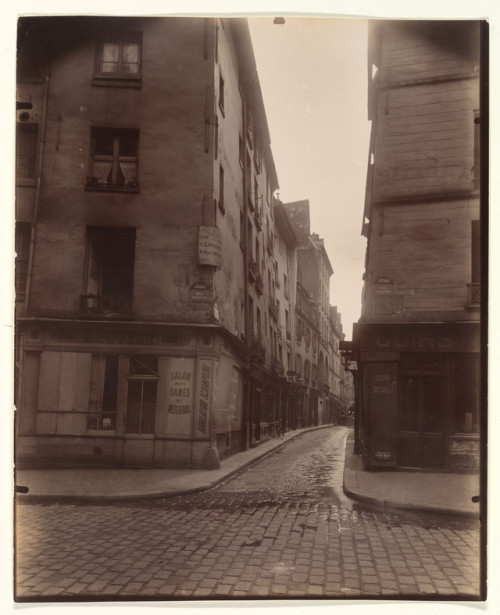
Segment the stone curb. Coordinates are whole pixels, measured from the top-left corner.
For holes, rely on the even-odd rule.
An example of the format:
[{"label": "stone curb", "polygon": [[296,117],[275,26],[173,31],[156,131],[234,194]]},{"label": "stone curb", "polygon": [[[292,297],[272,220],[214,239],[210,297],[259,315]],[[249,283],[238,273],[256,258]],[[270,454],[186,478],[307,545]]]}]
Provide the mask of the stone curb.
[{"label": "stone curb", "polygon": [[352,485],[355,481],[355,471],[349,468],[349,462],[352,456],[353,440],[348,436],[346,442],[343,482],[343,490],[344,494],[353,499],[360,502],[365,503],[378,510],[390,512],[400,510],[408,510],[438,514],[461,516],[466,517],[480,519],[480,511],[475,512],[456,508],[437,505],[420,504],[410,504],[376,497],[362,492]]},{"label": "stone curb", "polygon": [[178,489],[174,491],[163,491],[150,493],[123,495],[101,495],[97,496],[80,494],[78,495],[66,495],[62,494],[54,495],[32,495],[19,493],[15,494],[15,501],[18,503],[30,504],[51,503],[60,502],[66,504],[84,504],[122,502],[144,500],[160,499],[184,495],[189,495],[208,490],[222,483],[247,469],[290,442],[299,436],[305,433],[334,426],[331,424],[305,428],[299,432],[292,435],[286,440],[278,441],[275,446],[268,450],[264,451],[236,468],[232,469],[222,476],[198,487],[183,489]]}]

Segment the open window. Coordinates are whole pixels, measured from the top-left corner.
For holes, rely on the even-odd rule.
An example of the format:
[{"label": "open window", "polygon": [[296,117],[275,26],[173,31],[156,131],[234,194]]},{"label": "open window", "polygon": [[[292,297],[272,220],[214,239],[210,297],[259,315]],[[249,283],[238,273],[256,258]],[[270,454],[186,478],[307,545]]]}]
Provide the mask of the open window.
[{"label": "open window", "polygon": [[86,285],[86,292],[82,297],[82,311],[89,313],[112,315],[128,314],[131,310],[131,303],[133,292],[133,281],[135,254],[135,229],[112,227],[87,227],[87,234],[88,251]]},{"label": "open window", "polygon": [[91,156],[89,174],[87,187],[92,189],[117,191],[129,191],[136,192],[138,188],[138,159],[139,131],[135,129],[92,128],[91,135]]}]

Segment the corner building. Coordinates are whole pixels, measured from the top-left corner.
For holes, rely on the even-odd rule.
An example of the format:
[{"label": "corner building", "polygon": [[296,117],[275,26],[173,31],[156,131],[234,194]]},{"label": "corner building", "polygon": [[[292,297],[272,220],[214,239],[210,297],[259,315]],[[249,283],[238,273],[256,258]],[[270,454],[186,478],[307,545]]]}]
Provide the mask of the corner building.
[{"label": "corner building", "polygon": [[480,382],[480,195],[479,187],[480,119],[479,22],[398,22],[371,23],[369,39],[369,116],[372,128],[363,231],[367,238],[362,317],[354,327],[352,357],[357,360],[358,372],[361,447],[365,465],[370,468],[421,468],[475,473],[479,465]]},{"label": "corner building", "polygon": [[[247,22],[242,19],[35,17],[20,19],[17,108],[16,317],[17,321],[16,450],[18,464],[70,466],[82,464],[193,468],[216,468],[221,459],[268,437],[270,422],[286,414],[286,352],[280,346],[285,309],[291,313],[289,286],[295,283],[295,239],[283,211],[275,224],[273,193],[279,186]],[[255,399],[257,391],[266,391],[265,411]]]}]

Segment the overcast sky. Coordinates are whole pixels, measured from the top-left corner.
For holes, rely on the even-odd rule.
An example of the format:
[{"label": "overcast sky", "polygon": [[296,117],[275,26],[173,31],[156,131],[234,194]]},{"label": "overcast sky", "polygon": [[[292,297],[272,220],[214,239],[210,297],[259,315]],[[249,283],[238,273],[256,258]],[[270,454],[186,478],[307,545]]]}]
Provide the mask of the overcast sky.
[{"label": "overcast sky", "polygon": [[367,21],[363,19],[310,18],[286,17],[284,25],[274,25],[272,17],[249,19],[250,27],[271,137],[271,143],[280,184],[279,197],[284,202],[309,199],[311,209],[311,231],[322,236],[334,271],[331,281],[331,305],[338,305],[347,339],[352,339],[352,322],[359,318],[365,245],[365,240],[360,233],[362,222],[370,127],[367,117]]}]

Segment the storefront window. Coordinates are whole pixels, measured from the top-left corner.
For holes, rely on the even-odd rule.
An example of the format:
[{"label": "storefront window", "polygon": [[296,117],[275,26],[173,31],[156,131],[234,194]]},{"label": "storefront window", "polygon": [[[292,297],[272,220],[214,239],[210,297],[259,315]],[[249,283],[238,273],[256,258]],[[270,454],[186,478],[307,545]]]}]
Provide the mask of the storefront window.
[{"label": "storefront window", "polygon": [[117,403],[118,361],[118,356],[92,355],[91,364],[89,395],[89,414],[87,420],[87,429],[108,430],[115,430]]},{"label": "storefront window", "polygon": [[454,366],[454,429],[455,433],[478,433],[479,429],[479,358],[474,355],[455,355]]},{"label": "storefront window", "polygon": [[128,380],[127,407],[126,426],[126,433],[141,434],[153,434],[155,430],[156,404],[158,373],[158,357],[147,355],[138,355],[130,358],[130,366]]}]

